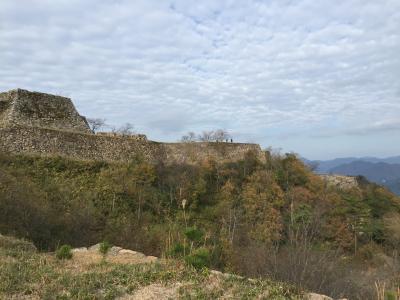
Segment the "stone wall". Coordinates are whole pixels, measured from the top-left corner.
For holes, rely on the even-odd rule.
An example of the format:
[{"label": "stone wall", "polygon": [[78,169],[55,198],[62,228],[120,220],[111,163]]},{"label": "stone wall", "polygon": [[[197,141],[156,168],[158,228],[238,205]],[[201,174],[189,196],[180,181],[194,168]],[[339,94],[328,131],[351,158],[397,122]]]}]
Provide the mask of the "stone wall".
[{"label": "stone wall", "polygon": [[85,118],[79,115],[74,106],[71,99],[59,96],[36,92],[31,92],[26,90],[19,89],[9,91],[4,93],[0,93],[0,127],[11,127],[17,125],[46,128],[62,130],[88,133],[92,133]]},{"label": "stone wall", "polygon": [[151,162],[163,161],[168,164],[175,163],[197,163],[207,159],[212,158],[220,162],[233,161],[242,159],[248,151],[254,151],[261,159],[265,159],[259,145],[255,144],[223,143],[160,143],[151,141],[129,138],[122,136],[116,136],[98,135],[56,130],[36,127],[15,126],[8,128],[0,128],[0,152],[17,154],[52,155],[58,155],[80,160],[127,161],[138,155]]},{"label": "stone wall", "polygon": [[198,161],[203,161],[209,158],[213,158],[218,161],[222,162],[235,161],[243,159],[247,152],[254,152],[261,161],[265,161],[265,155],[258,144],[232,143],[213,142],[205,143],[194,142],[192,143],[162,143],[167,161],[181,163],[192,163]]},{"label": "stone wall", "polygon": [[336,187],[344,190],[353,188],[358,187],[358,183],[356,178],[357,177],[332,174],[321,174],[320,177],[326,182],[328,186]]},{"label": "stone wall", "polygon": [[136,133],[130,134],[123,134],[116,132],[97,132],[94,134],[101,136],[119,137],[122,137],[132,139],[141,140],[146,141],[147,140],[147,136],[143,134],[134,134]]},{"label": "stone wall", "polygon": [[254,151],[262,160],[264,157],[259,145],[252,144],[224,143],[161,143],[148,141],[145,135],[121,135],[114,133],[102,133],[94,134],[90,129],[85,118],[79,115],[70,99],[63,97],[18,89],[0,94],[0,152],[32,154],[39,155],[59,155],[76,159],[87,160],[118,161],[128,161],[136,156],[142,156],[147,160],[153,162],[161,160],[167,163],[194,163],[211,158],[221,162],[238,160],[243,158],[248,151]]}]

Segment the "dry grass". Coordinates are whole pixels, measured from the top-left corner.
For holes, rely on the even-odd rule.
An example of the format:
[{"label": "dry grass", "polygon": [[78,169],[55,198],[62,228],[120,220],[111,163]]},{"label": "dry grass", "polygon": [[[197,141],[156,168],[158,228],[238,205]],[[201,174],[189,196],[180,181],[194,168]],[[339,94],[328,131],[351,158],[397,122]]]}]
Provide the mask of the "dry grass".
[{"label": "dry grass", "polygon": [[301,293],[291,286],[267,280],[249,280],[235,276],[213,273],[207,270],[197,271],[178,261],[166,261],[143,264],[143,257],[139,256],[136,261],[131,257],[118,257],[109,256],[105,257],[92,251],[75,253],[72,260],[58,260],[51,254],[41,254],[32,249],[25,250],[18,246],[17,240],[10,248],[7,243],[3,243],[0,252],[0,299],[136,299],[155,299],[160,300],[169,298],[190,299],[301,299]]}]

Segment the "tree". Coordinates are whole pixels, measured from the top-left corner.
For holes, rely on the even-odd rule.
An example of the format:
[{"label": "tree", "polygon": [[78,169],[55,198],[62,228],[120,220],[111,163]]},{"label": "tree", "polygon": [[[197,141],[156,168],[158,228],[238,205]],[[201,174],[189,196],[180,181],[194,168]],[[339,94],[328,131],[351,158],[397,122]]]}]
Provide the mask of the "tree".
[{"label": "tree", "polygon": [[229,244],[233,244],[237,226],[239,222],[239,214],[241,213],[240,206],[241,198],[239,192],[234,184],[229,178],[222,187],[219,193],[218,197],[217,214],[219,215],[219,219],[221,231],[221,235],[225,236]]},{"label": "tree", "polygon": [[388,241],[395,246],[395,247],[400,248],[400,214],[398,213],[393,212],[386,215],[385,215],[383,220],[386,231],[386,240]]},{"label": "tree", "polygon": [[190,131],[186,135],[182,136],[181,141],[184,142],[192,142],[196,141],[196,135],[195,133]]},{"label": "tree", "polygon": [[89,126],[93,132],[97,132],[99,130],[103,127],[106,126],[106,121],[105,119],[97,118],[88,118],[87,121],[89,125]]},{"label": "tree", "polygon": [[213,141],[214,135],[214,131],[203,131],[198,137],[199,140],[203,142],[209,142]]},{"label": "tree", "polygon": [[[96,186],[97,196],[94,201],[97,210],[105,221],[109,231],[121,230],[121,228],[132,226],[135,222],[138,227],[142,222],[144,213],[154,210],[158,199],[156,191],[151,187],[156,178],[156,174],[152,165],[142,161],[133,161],[125,166],[115,166],[102,170],[99,174]],[[108,239],[113,240],[111,236],[103,235]]]},{"label": "tree", "polygon": [[218,130],[204,131],[200,134],[196,135],[196,133],[194,132],[189,132],[186,134],[182,136],[181,141],[184,142],[193,142],[197,140],[199,141],[206,142],[212,142],[214,141],[221,142],[230,138],[231,136],[226,130],[222,129],[216,129]]},{"label": "tree", "polygon": [[371,210],[368,206],[365,200],[359,195],[355,192],[343,196],[346,205],[344,211],[346,215],[347,222],[352,233],[353,233],[354,243],[354,254],[357,254],[359,238],[365,235],[370,237],[372,233],[371,230],[372,229],[371,222],[372,221],[371,214]]},{"label": "tree", "polygon": [[118,131],[116,132],[121,134],[124,135],[132,135],[134,132],[133,128],[135,127],[130,123],[128,122],[126,123],[115,131]]},{"label": "tree", "polygon": [[268,243],[279,240],[281,237],[281,233],[283,226],[280,209],[284,204],[284,194],[279,185],[275,182],[273,173],[263,170],[256,171],[247,178],[247,182],[244,186],[242,193],[243,202],[245,211],[245,216],[246,222],[249,227],[249,236],[255,240]]},{"label": "tree", "polygon": [[219,129],[213,132],[213,140],[220,142],[221,142],[229,138],[231,138],[230,137],[229,133],[225,130],[221,129]]}]

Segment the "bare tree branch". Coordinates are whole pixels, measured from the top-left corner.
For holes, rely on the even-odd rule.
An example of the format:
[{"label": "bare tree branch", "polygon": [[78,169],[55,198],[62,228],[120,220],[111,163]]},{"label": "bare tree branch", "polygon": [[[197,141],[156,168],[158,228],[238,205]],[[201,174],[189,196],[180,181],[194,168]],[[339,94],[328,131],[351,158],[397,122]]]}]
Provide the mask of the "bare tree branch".
[{"label": "bare tree branch", "polygon": [[115,131],[118,133],[124,135],[130,135],[134,134],[134,129],[133,131],[134,126],[130,123],[126,123]]},{"label": "bare tree branch", "polygon": [[87,121],[89,125],[89,126],[93,132],[97,132],[98,131],[105,126],[106,126],[106,121],[105,119],[97,118],[88,118]]}]

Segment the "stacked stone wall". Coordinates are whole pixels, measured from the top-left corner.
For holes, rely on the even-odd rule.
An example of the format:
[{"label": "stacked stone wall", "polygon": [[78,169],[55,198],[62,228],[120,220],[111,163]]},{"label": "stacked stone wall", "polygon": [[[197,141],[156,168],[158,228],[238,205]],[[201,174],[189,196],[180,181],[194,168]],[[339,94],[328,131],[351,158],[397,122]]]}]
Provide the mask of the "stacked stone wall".
[{"label": "stacked stone wall", "polygon": [[36,92],[31,92],[26,90],[19,89],[9,91],[4,93],[0,93],[0,127],[11,127],[17,125],[46,128],[69,131],[92,133],[85,118],[79,115],[74,106],[71,99],[59,96]]},{"label": "stacked stone wall", "polygon": [[194,163],[211,158],[220,161],[235,161],[243,158],[248,151],[254,151],[262,160],[264,157],[259,145],[252,144],[224,143],[160,143],[148,141],[145,135],[140,134],[134,135],[122,135],[114,133],[102,133],[94,134],[90,129],[84,117],[80,116],[69,98],[24,90],[18,89],[0,93],[0,152],[42,155],[58,155],[81,160],[128,161],[135,157],[140,156],[149,161],[154,162],[161,160],[167,163]]},{"label": "stacked stone wall", "polygon": [[265,156],[258,144],[233,143],[213,142],[206,143],[200,142],[195,142],[191,143],[162,143],[167,161],[170,162],[183,163],[200,161],[204,161],[210,158],[220,162],[236,161],[244,158],[247,153],[254,152],[262,162],[265,160]]},{"label": "stacked stone wall", "polygon": [[128,161],[137,156],[142,157],[150,162],[162,161],[169,164],[176,163],[196,163],[211,158],[219,162],[233,161],[243,159],[247,152],[252,151],[263,160],[263,153],[259,145],[255,144],[223,143],[161,143],[139,139],[127,138],[123,136],[117,136],[97,135],[55,130],[35,127],[14,126],[10,128],[0,128],[0,152],[16,154],[29,154],[47,156],[58,155],[80,160],[94,160],[120,162]]},{"label": "stacked stone wall", "polygon": [[349,189],[358,187],[358,183],[356,177],[352,176],[339,175],[335,174],[320,174],[319,176],[326,182],[328,186],[335,187],[342,189]]}]

